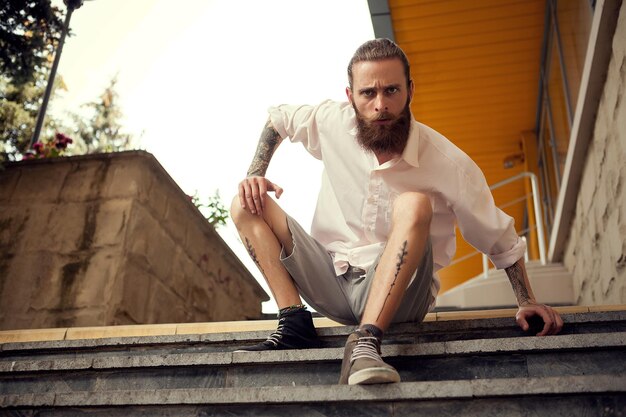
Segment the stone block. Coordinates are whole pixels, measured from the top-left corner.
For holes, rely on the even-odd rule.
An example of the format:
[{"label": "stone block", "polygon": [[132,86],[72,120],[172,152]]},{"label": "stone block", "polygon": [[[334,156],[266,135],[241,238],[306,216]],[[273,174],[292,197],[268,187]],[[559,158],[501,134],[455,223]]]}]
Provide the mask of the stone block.
[{"label": "stone block", "polygon": [[21,202],[28,201],[38,203],[42,203],[57,202],[66,177],[71,167],[63,161],[34,161],[30,163],[25,163],[19,167],[21,172],[19,180],[13,192],[12,201],[17,202]]},{"label": "stone block", "polygon": [[146,323],[174,323],[191,321],[192,317],[191,312],[187,305],[186,300],[177,295],[174,291],[165,284],[158,280],[152,280],[150,288],[150,293],[147,311],[148,313]]},{"label": "stone block", "polygon": [[[111,306],[115,317],[120,316],[127,316],[131,323],[139,324],[148,323],[147,318],[147,311],[149,300],[149,294],[151,283],[155,278],[134,262],[131,261],[126,263],[124,270],[117,285],[121,285],[123,289],[121,301],[119,305]],[[117,321],[110,324],[125,324]]]},{"label": "stone block", "polygon": [[0,256],[4,256],[6,254],[15,252],[24,236],[30,216],[31,207],[27,206],[14,206],[0,205],[0,248],[2,249],[2,253]]},{"label": "stone block", "polygon": [[157,181],[153,181],[149,191],[149,199],[142,203],[146,208],[149,211],[157,218],[161,219],[164,218],[167,210],[167,204],[169,199],[174,197],[172,191],[165,187],[164,187],[162,183]]},{"label": "stone block", "polygon": [[128,221],[129,229],[127,233],[128,239],[126,244],[129,256],[133,256],[141,260],[149,272],[162,279],[166,279],[171,275],[174,255],[178,246],[172,239],[161,223],[156,219],[152,215],[142,204],[134,203]]},{"label": "stone block", "polygon": [[110,246],[116,246],[120,247],[124,245],[128,229],[127,227],[131,216],[132,200],[128,199],[116,199],[114,200],[102,201],[98,206],[94,228],[95,232],[92,246],[96,248]]},{"label": "stone block", "polygon": [[114,302],[113,295],[113,287],[117,277],[124,265],[123,261],[121,248],[117,247],[98,250],[92,255],[86,265],[77,290],[75,295],[74,308],[106,307],[110,305]]},{"label": "stone block", "polygon": [[13,167],[9,167],[11,168],[6,168],[2,175],[2,181],[0,181],[0,206],[9,201],[11,201],[14,191],[16,188],[22,171]]},{"label": "stone block", "polygon": [[72,162],[63,187],[60,193],[60,200],[65,201],[78,202],[89,201],[101,198],[103,192],[103,188],[106,184],[108,172],[111,162],[110,158],[102,159],[83,159]]},{"label": "stone block", "polygon": [[188,225],[195,214],[191,211],[196,209],[187,201],[179,199],[174,199],[170,198],[167,203],[166,213],[162,224],[165,230],[171,235],[174,242],[178,245],[184,246],[186,241],[186,237]]},{"label": "stone block", "polygon": [[152,176],[150,170],[147,168],[143,157],[133,158],[123,157],[112,162],[107,174],[107,183],[103,188],[102,197],[107,198],[127,198],[129,197],[137,199],[145,200],[149,197],[148,193],[151,186]]},{"label": "stone block", "polygon": [[[4,319],[0,324],[0,328],[5,329],[13,328],[9,322],[11,315],[25,313],[32,308],[39,309],[58,304],[58,291],[53,291],[59,281],[57,275],[59,260],[55,254],[48,252],[27,253],[14,258],[7,269],[7,274],[1,277],[0,296],[0,302]],[[44,305],[39,304],[39,297],[44,297],[48,299]]]},{"label": "stone block", "polygon": [[169,282],[175,292],[186,299],[193,300],[193,292],[211,293],[210,289],[215,283],[206,279],[206,276],[200,268],[191,260],[187,254],[181,247],[177,247],[171,258],[172,269]]},{"label": "stone block", "polygon": [[86,227],[86,221],[90,219],[97,207],[91,204],[69,203],[58,203],[38,206],[32,209],[26,237],[21,246],[21,251],[31,251],[48,250],[63,253],[68,253],[89,248],[92,238],[89,234],[90,229]]}]

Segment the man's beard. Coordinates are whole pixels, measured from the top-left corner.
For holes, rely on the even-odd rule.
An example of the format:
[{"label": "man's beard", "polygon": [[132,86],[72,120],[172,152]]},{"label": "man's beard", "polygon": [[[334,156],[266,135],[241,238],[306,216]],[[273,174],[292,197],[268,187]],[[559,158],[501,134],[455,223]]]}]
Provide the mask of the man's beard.
[{"label": "man's beard", "polygon": [[[405,147],[408,139],[411,123],[411,113],[408,99],[405,107],[398,117],[394,119],[394,115],[388,112],[379,113],[374,121],[368,121],[364,119],[353,104],[356,115],[357,131],[357,140],[363,149],[379,154],[382,153],[401,154]],[[382,125],[373,123],[377,120],[393,120],[391,123]]]}]

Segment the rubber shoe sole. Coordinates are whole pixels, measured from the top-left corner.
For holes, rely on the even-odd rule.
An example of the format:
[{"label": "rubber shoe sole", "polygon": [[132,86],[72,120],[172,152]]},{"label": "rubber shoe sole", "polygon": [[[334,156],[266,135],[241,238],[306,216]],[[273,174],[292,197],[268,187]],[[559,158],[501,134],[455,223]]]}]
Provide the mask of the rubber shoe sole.
[{"label": "rubber shoe sole", "polygon": [[397,371],[388,368],[380,367],[373,368],[369,368],[358,371],[349,376],[348,383],[350,385],[364,385],[371,384],[394,383],[400,382],[400,377]]}]

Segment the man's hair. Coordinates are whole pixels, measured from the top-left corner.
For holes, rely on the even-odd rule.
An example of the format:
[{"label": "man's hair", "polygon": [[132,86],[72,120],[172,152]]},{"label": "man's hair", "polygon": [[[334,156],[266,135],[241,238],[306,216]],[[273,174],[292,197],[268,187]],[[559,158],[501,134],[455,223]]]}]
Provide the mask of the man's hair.
[{"label": "man's hair", "polygon": [[394,42],[392,40],[384,38],[380,38],[364,42],[356,51],[350,61],[347,69],[350,89],[352,88],[353,80],[353,74],[352,70],[355,63],[366,61],[377,61],[396,58],[401,60],[404,68],[408,88],[410,81],[410,65],[407,57],[403,50]]}]

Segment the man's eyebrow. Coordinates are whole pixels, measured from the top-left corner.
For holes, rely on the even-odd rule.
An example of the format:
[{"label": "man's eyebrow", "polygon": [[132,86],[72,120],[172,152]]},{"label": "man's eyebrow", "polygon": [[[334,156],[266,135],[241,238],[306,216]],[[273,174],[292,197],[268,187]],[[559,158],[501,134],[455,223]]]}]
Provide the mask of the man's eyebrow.
[{"label": "man's eyebrow", "polygon": [[[391,84],[385,85],[380,87],[382,90],[390,88],[395,88],[400,89],[402,85],[403,84],[397,83],[393,83],[395,84]],[[362,93],[370,91],[376,90],[377,88],[373,86],[369,87],[364,87],[358,90],[359,93]]]}]

